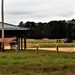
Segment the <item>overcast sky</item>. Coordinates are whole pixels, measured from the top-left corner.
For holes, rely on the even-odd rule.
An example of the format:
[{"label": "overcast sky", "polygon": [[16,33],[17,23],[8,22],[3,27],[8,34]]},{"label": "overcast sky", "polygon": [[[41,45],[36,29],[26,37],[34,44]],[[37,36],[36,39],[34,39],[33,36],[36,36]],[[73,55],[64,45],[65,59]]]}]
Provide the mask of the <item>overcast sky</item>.
[{"label": "overcast sky", "polygon": [[[4,11],[5,16],[4,14],[5,20],[4,20],[6,23],[19,24],[20,21],[26,22],[27,21],[42,22],[48,22],[52,20],[65,20],[74,19],[75,17],[75,0],[4,0],[4,9],[5,13]],[[0,2],[0,12],[1,10],[1,0]],[[1,22],[1,17],[0,20]],[[1,11],[0,13],[1,15]]]}]

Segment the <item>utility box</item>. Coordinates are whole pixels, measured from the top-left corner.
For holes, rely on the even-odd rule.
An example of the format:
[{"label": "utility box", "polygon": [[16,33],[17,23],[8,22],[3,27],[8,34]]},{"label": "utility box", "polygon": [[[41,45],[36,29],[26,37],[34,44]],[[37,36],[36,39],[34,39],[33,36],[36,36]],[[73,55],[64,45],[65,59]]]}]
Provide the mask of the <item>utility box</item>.
[{"label": "utility box", "polygon": [[13,41],[9,43],[10,45],[10,49],[16,49],[16,48],[18,45],[19,44],[15,41]]}]

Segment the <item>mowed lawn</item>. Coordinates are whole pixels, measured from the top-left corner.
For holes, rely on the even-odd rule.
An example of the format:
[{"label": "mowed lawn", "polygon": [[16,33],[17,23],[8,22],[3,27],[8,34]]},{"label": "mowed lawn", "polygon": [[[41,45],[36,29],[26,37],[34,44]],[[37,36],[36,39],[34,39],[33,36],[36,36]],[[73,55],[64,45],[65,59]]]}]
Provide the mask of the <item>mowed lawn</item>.
[{"label": "mowed lawn", "polygon": [[37,55],[36,53],[36,50],[32,50],[26,49],[28,50],[19,50],[18,54],[16,54],[15,50],[6,50],[6,52],[0,52],[0,75],[75,75],[75,55],[74,51],[73,53],[63,52],[59,52],[57,55],[56,52],[53,51],[39,50]]}]

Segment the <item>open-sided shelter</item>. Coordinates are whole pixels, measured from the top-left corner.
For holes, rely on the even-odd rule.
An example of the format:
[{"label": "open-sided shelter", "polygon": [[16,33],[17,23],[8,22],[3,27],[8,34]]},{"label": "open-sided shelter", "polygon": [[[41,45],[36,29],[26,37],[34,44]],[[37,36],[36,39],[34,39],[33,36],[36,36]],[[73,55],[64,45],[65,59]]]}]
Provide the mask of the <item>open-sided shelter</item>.
[{"label": "open-sided shelter", "polygon": [[[30,30],[30,28],[22,27],[10,24],[6,23],[4,23],[4,37],[16,37],[16,41],[17,39],[19,49],[23,49],[23,46],[22,43],[23,45],[22,38],[24,38],[24,50],[26,47],[26,32]],[[2,23],[0,21],[0,38],[2,35]],[[21,45],[20,46],[20,44],[21,44]]]}]

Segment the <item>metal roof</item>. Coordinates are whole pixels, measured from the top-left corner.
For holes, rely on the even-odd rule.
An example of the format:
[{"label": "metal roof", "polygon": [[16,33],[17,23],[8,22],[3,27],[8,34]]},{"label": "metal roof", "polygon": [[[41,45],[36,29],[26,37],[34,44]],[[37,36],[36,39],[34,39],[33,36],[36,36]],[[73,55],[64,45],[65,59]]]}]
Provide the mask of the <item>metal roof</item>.
[{"label": "metal roof", "polygon": [[[30,30],[30,28],[22,27],[10,24],[6,23],[4,23],[4,30]],[[0,30],[2,30],[2,22],[0,22]]]}]

